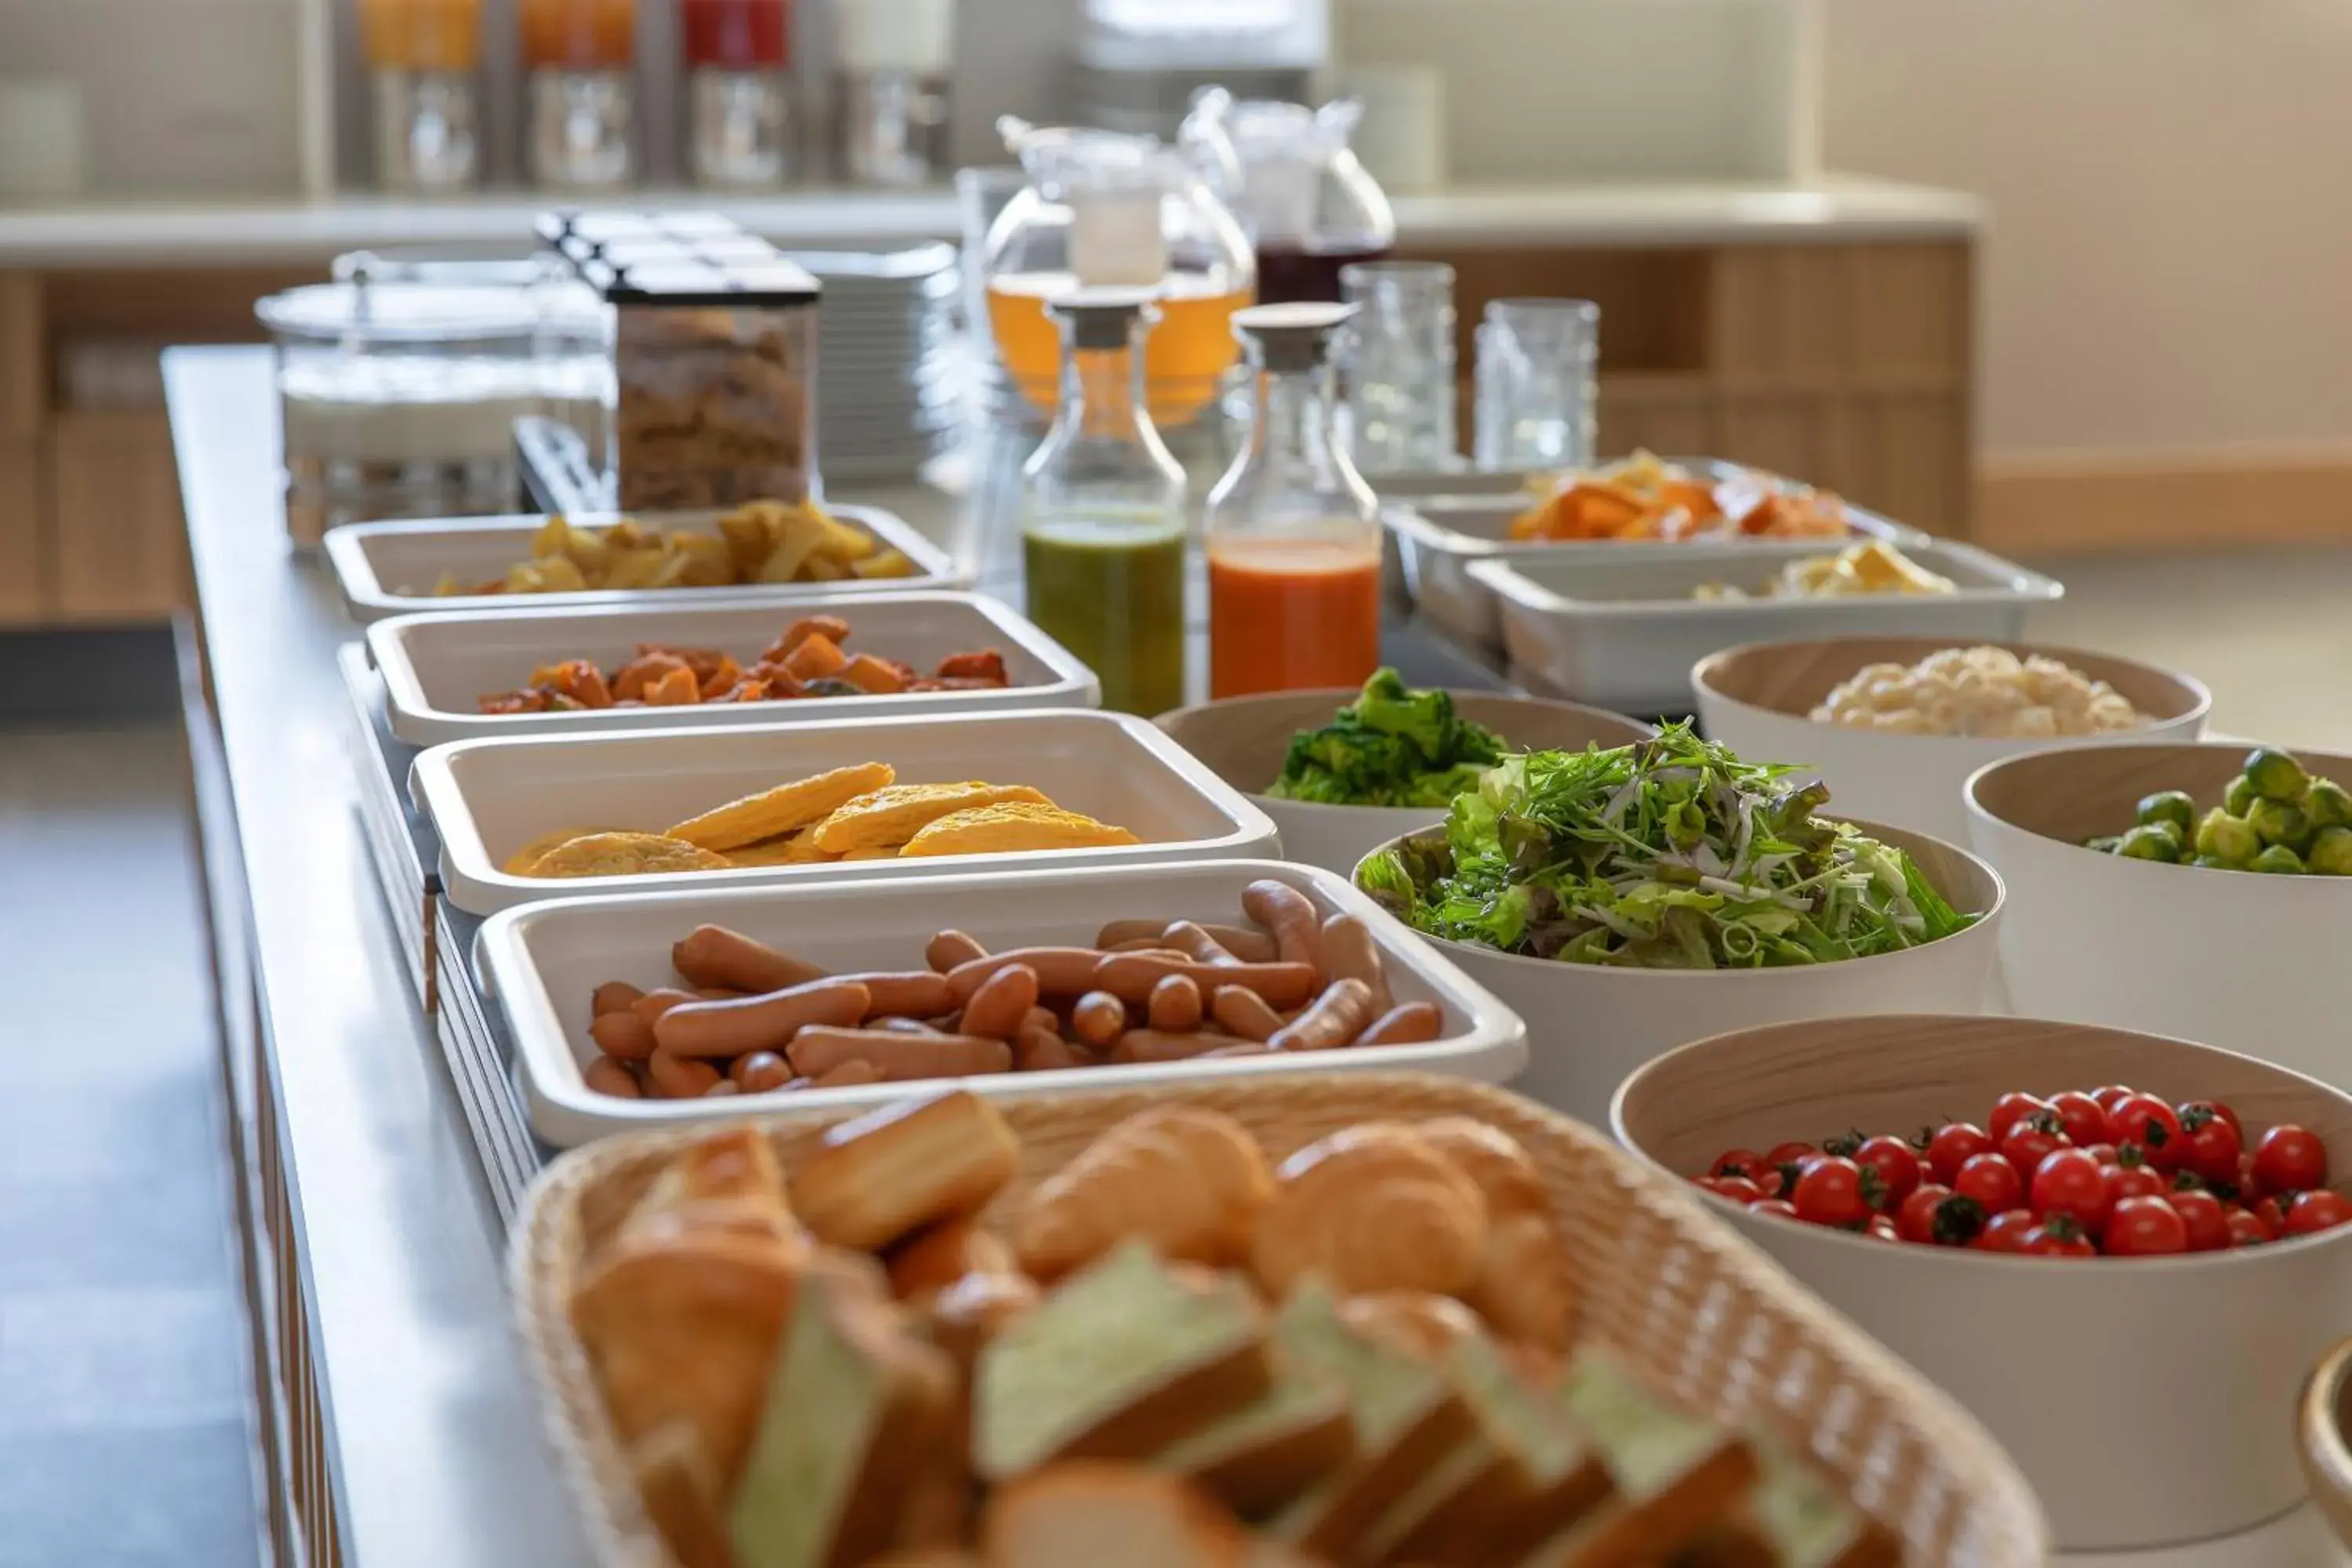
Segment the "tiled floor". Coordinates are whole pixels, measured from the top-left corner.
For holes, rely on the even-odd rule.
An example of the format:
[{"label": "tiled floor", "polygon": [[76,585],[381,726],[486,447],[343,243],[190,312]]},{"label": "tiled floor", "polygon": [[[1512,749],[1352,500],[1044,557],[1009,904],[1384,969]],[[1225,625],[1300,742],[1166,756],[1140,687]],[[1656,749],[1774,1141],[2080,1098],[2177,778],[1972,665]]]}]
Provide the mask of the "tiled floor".
[{"label": "tiled floor", "polygon": [[212,1008],[176,731],[164,723],[110,732],[0,730],[0,994],[16,1001],[0,1037],[0,1568],[251,1568],[258,1561],[244,1321],[222,1153]]}]

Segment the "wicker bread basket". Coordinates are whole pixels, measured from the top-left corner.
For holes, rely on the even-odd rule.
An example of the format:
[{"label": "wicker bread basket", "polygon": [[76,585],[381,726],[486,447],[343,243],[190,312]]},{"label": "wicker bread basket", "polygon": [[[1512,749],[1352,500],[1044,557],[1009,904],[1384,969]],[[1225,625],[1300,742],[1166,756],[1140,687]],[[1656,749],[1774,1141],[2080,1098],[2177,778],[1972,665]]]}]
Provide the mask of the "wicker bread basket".
[{"label": "wicker bread basket", "polygon": [[[1659,1390],[1727,1421],[1768,1420],[1845,1479],[1853,1498],[1900,1533],[1912,1568],[2040,1568],[2050,1550],[2039,1503],[2009,1459],[1969,1415],[1707,1216],[1694,1196],[1584,1127],[1502,1089],[1422,1075],[1367,1075],[997,1099],[994,1103],[1024,1140],[1023,1171],[989,1216],[1001,1217],[1010,1197],[1057,1170],[1117,1120],[1155,1105],[1214,1107],[1241,1120],[1276,1160],[1331,1131],[1360,1121],[1466,1113],[1517,1138],[1541,1168],[1583,1281],[1578,1338],[1608,1346]],[[534,1184],[512,1237],[509,1259],[516,1312],[556,1450],[585,1511],[598,1562],[611,1568],[676,1568],[675,1560],[647,1521],[566,1307],[583,1256],[617,1225],[667,1156],[709,1132],[708,1128],[619,1137],[564,1154]],[[788,1170],[838,1114],[777,1115],[762,1120]]]}]

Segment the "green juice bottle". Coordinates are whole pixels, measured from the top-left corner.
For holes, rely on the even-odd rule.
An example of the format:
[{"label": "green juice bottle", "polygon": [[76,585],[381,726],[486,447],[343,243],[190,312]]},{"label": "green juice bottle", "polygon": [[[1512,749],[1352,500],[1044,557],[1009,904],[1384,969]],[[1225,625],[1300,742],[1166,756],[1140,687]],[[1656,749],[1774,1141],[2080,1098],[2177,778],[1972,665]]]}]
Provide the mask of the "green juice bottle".
[{"label": "green juice bottle", "polygon": [[1063,334],[1061,389],[1055,422],[1024,468],[1024,549],[1027,613],[1035,623],[1096,671],[1108,709],[1150,717],[1184,703],[1185,476],[1149,418],[1143,383],[1144,343],[1158,313],[1147,290],[1097,289],[1075,291],[1048,305]]}]

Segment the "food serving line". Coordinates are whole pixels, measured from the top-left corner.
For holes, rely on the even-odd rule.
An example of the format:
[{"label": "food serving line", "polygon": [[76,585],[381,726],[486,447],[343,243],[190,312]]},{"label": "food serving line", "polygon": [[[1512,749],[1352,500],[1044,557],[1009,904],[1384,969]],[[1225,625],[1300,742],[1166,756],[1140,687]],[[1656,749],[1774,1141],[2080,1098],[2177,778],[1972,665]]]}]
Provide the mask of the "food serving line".
[{"label": "food serving line", "polygon": [[[479,921],[440,897],[440,847],[407,795],[414,752],[386,730],[380,679],[357,652],[333,583],[314,565],[289,558],[273,521],[278,473],[268,359],[248,350],[177,351],[166,367],[204,624],[189,713],[247,1206],[257,1225],[258,1355],[284,1468],[272,1486],[316,1562],[576,1563],[591,1552],[539,1433],[540,1415],[513,1348],[501,1259],[513,1204],[551,1151],[533,1135],[498,1007],[485,1004],[469,962]],[[2179,1552],[2102,1557],[2136,1565],[2326,1562],[2308,1510],[2255,1534]],[[1411,682],[1503,686],[1486,663],[1400,626],[1382,646]],[[363,885],[363,858],[386,889],[415,890],[379,900]],[[876,497],[921,521],[924,497]]]}]

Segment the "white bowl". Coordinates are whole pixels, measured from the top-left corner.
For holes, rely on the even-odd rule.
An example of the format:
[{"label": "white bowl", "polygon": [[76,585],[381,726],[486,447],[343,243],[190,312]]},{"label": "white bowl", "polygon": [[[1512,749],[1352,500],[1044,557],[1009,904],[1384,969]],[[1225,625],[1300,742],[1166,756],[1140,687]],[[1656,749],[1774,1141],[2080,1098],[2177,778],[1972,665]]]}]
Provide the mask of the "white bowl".
[{"label": "white bowl", "polygon": [[1960,1015],[1983,1011],[2004,912],[2001,879],[1979,859],[1938,839],[1857,820],[1860,830],[1906,852],[1956,910],[1980,916],[1969,928],[1948,938],[1898,952],[1808,966],[1700,972],[1608,967],[1523,957],[1469,943],[1424,937],[1475,981],[1496,994],[1528,1024],[1529,1066],[1513,1087],[1532,1099],[1594,1126],[1606,1126],[1612,1098],[1627,1076],[1671,1049],[1725,1031],[1762,1024],[1923,1008]]},{"label": "white bowl", "polygon": [[1976,769],[2004,757],[2054,745],[2189,742],[2202,738],[2211,705],[2210,691],[2190,678],[2154,667],[2075,649],[2024,644],[1995,644],[2021,656],[2042,653],[2112,686],[2152,721],[2147,727],[2119,734],[2063,739],[1992,739],[1900,734],[1813,721],[1807,715],[1835,686],[1871,663],[1910,665],[1956,644],[1952,638],[1881,637],[1748,644],[1700,659],[1691,675],[1703,731],[1749,760],[1798,763],[1821,773],[1837,809],[1965,844],[1969,829],[1961,786]]},{"label": "white bowl", "polygon": [[[2352,1227],[2259,1248],[2163,1259],[2043,1260],[1874,1241],[1831,1229],[1755,1215],[1712,1197],[1715,1209],[1790,1272],[1969,1407],[2009,1450],[2045,1504],[2059,1544],[2068,1550],[2145,1548],[2231,1534],[2293,1509],[2306,1490],[2294,1447],[2296,1391],[2314,1363],[2352,1321]],[[2326,1140],[2335,1171],[2352,1169],[2352,1099],[2315,1081],[2210,1047],[2146,1035],[2021,1019],[1895,1016],[1833,1020],[1725,1034],[1661,1058],[1624,1085],[1612,1123],[1622,1143],[1680,1176],[1694,1174],[1723,1152],[1851,1130],[1904,1131],[1948,1114],[1981,1118],[2003,1090],[2045,1093],[2122,1081],[2173,1100],[2226,1099],[2252,1128],[2295,1121]]]},{"label": "white bowl", "polygon": [[[1156,721],[1165,732],[1269,816],[1279,832],[1286,858],[1349,876],[1361,858],[1383,844],[1444,822],[1448,808],[1339,805],[1275,798],[1263,793],[1280,773],[1294,734],[1320,728],[1360,693],[1337,689],[1277,693],[1223,700],[1164,713]],[[1452,695],[1458,714],[1496,732],[1514,750],[1581,750],[1590,742],[1609,749],[1650,737],[1651,727],[1615,713],[1558,700],[1455,690]]]},{"label": "white bowl", "polygon": [[[2044,750],[1987,766],[1967,782],[1973,847],[1997,868],[2013,889],[2011,918],[2001,933],[2001,964],[2012,1006],[2021,1014],[2190,1037],[2352,1089],[2352,969],[2346,957],[2352,929],[2352,879],[2229,871],[2132,859],[2080,847],[2083,838],[2120,832],[2133,822],[2136,801],[2154,791],[2184,788],[2204,807],[2217,804],[2248,753],[2242,743]],[[2298,753],[2311,772],[2352,784],[2352,756]]]}]

